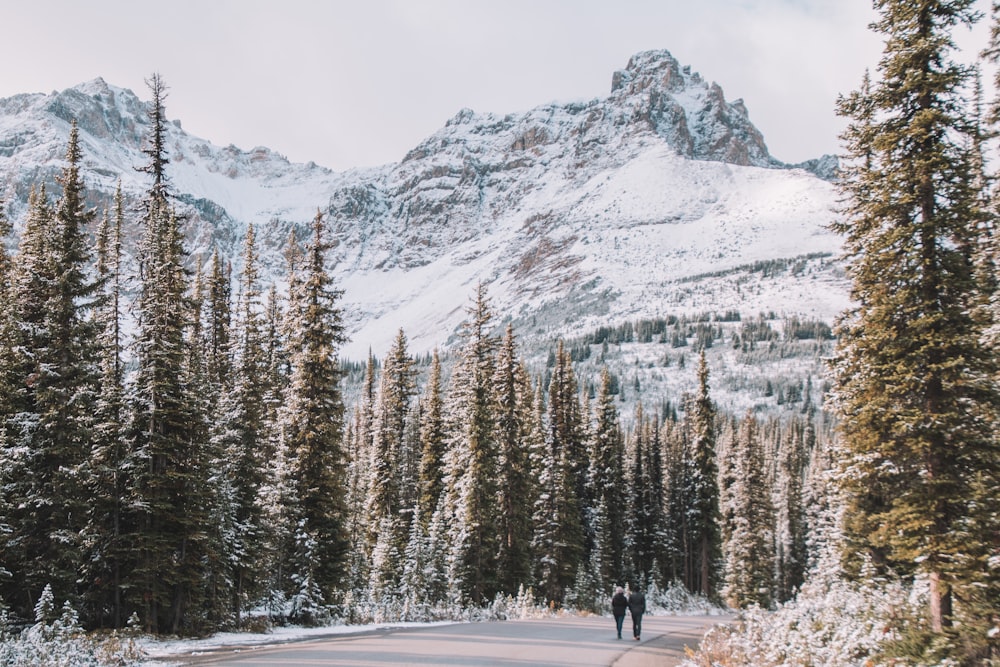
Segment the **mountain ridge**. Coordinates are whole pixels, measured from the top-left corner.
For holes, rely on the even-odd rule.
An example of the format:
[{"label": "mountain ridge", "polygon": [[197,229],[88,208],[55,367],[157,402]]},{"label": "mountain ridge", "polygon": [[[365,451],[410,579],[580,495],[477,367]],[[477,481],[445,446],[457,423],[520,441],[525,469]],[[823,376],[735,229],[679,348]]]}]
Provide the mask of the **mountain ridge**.
[{"label": "mountain ridge", "polygon": [[[828,229],[837,215],[835,190],[829,181],[835,162],[827,156],[796,167],[773,159],[741,100],[727,102],[720,86],[706,81],[662,50],[639,53],[613,75],[608,97],[566,104],[550,104],[503,116],[462,110],[394,164],[337,173],[313,163],[297,164],[266,148],[219,147],[186,133],[178,120],[168,125],[168,176],[188,221],[188,247],[193,256],[205,258],[215,247],[239,269],[239,247],[249,223],[256,227],[266,280],[283,281],[282,247],[291,232],[301,235],[318,208],[327,214],[334,246],[328,262],[341,288],[350,340],[343,354],[356,359],[385,350],[399,327],[405,330],[417,354],[449,344],[477,282],[485,282],[500,318],[524,324],[526,337],[551,338],[608,321],[741,307],[749,312],[772,310],[829,320],[847,304],[846,283],[836,260],[840,242]],[[12,219],[21,221],[29,188],[41,180],[54,194],[70,120],[77,119],[83,143],[85,180],[95,206],[106,205],[119,179],[133,202],[144,192],[141,149],[146,127],[145,104],[135,94],[97,79],[52,95],[24,94],[0,100],[0,171]],[[723,272],[758,261],[810,257],[804,275],[760,282],[747,273],[683,282],[691,276]]]}]

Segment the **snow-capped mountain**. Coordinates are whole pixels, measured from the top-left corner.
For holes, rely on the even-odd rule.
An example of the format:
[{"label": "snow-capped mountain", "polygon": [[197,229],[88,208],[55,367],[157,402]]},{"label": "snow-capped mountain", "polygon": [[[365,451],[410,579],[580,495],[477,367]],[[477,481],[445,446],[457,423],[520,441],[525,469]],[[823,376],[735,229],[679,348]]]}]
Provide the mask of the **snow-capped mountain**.
[{"label": "snow-capped mountain", "polygon": [[[515,322],[524,337],[572,336],[596,326],[640,318],[736,310],[749,314],[765,311],[829,320],[847,305],[847,288],[837,259],[841,242],[826,226],[837,216],[832,157],[790,167],[773,158],[742,101],[726,102],[722,89],[682,66],[666,51],[640,52],[612,77],[609,97],[582,103],[553,104],[506,116],[459,111],[446,125],[392,165],[338,173],[314,164],[293,164],[266,148],[219,147],[186,133],[177,120],[169,128],[169,176],[189,220],[189,251],[206,258],[214,245],[238,267],[239,247],[248,224],[255,224],[267,273],[279,280],[284,271],[281,249],[291,230],[304,231],[318,208],[327,213],[334,246],[329,263],[343,296],[351,341],[341,354],[354,359],[384,352],[401,326],[417,354],[445,344],[463,318],[478,281],[486,284],[496,313]],[[0,190],[15,221],[23,220],[29,188],[43,181],[54,194],[71,121],[77,119],[83,144],[85,179],[96,205],[105,206],[120,178],[127,196],[138,197],[146,188],[141,149],[147,128],[146,104],[133,93],[96,79],[59,93],[22,95],[0,100]],[[792,270],[761,271],[776,261]]]}]

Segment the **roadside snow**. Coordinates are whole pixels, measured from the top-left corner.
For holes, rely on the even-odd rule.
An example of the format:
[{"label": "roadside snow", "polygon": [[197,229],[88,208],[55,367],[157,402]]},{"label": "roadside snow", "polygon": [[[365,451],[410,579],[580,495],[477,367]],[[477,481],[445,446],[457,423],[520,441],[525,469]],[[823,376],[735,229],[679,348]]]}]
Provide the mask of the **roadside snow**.
[{"label": "roadside snow", "polygon": [[412,622],[314,627],[289,626],[276,628],[264,633],[252,633],[230,632],[219,633],[203,639],[166,639],[144,638],[137,641],[137,645],[147,658],[142,664],[148,666],[178,665],[183,663],[170,661],[174,658],[180,659],[204,654],[224,649],[237,649],[241,647],[256,647],[337,636],[366,634],[384,630],[414,627],[429,627],[454,624],[454,620],[441,622]]}]

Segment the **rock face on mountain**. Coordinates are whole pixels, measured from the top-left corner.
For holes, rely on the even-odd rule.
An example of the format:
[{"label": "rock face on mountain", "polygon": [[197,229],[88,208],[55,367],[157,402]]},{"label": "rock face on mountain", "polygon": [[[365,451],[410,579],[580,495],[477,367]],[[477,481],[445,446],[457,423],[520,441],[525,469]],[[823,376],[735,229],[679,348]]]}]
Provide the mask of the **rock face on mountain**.
[{"label": "rock face on mountain", "polygon": [[[732,309],[785,311],[829,318],[846,303],[846,288],[833,257],[840,244],[825,226],[834,219],[835,193],[827,179],[836,166],[826,157],[795,168],[773,159],[741,100],[726,102],[722,89],[681,65],[666,50],[639,53],[612,76],[609,97],[583,103],[551,104],[506,117],[463,110],[396,163],[377,168],[336,173],[313,164],[293,164],[265,148],[218,147],[185,133],[178,121],[169,126],[169,172],[179,203],[189,219],[189,251],[206,256],[214,246],[238,263],[240,242],[248,223],[256,226],[266,268],[279,282],[284,271],[280,250],[290,231],[302,233],[318,207],[327,213],[333,241],[331,268],[342,289],[352,340],[345,354],[358,359],[370,348],[379,355],[402,326],[417,353],[448,342],[478,282],[486,283],[498,314],[524,325],[524,335],[555,335],[597,323],[662,314]],[[144,191],[141,147],[147,128],[146,105],[132,93],[98,79],[52,95],[20,95],[0,101],[0,187],[13,219],[22,220],[29,187],[44,181],[53,194],[71,119],[78,121],[83,142],[85,178],[96,206],[106,204],[118,181],[133,199]],[[764,280],[752,267],[801,257],[801,271],[785,280]]]},{"label": "rock face on mountain", "polygon": [[743,166],[773,167],[782,165],[770,157],[762,136],[749,120],[746,108],[741,99],[727,104],[722,89],[716,84],[706,84],[697,73],[692,74],[689,67],[683,67],[665,51],[637,53],[630,61],[626,69],[615,72],[609,102],[622,112],[631,111],[631,116],[623,119],[631,125],[644,120],[655,133],[662,137],[681,155],[691,159],[720,161]]},{"label": "rock face on mountain", "polygon": [[379,230],[391,230],[384,247],[366,249],[369,266],[410,268],[430,263],[445,250],[480,235],[500,218],[521,207],[546,181],[563,180],[566,187],[583,186],[597,169],[614,169],[628,163],[641,149],[657,144],[686,159],[768,168],[787,167],[770,156],[760,132],[750,123],[743,101],[727,103],[719,85],[705,83],[698,74],[684,68],[666,51],[641,52],[613,76],[610,97],[582,104],[546,105],[525,113],[500,116],[461,110],[446,126],[406,154],[403,161],[366,182],[334,192],[329,209],[339,223],[338,236],[346,240],[346,248],[356,248]]}]

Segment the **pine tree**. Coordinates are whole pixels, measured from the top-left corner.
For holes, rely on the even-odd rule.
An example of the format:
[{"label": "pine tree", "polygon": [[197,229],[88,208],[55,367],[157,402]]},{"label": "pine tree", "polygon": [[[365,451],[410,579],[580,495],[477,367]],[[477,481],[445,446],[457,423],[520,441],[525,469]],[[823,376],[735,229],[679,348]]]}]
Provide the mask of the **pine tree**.
[{"label": "pine tree", "polygon": [[493,596],[497,589],[496,561],[500,537],[495,508],[499,458],[499,445],[496,438],[495,399],[492,382],[495,372],[495,352],[498,340],[490,334],[493,316],[484,286],[480,284],[477,289],[475,304],[468,312],[468,318],[463,325],[464,344],[449,387],[449,410],[450,434],[448,472],[445,494],[450,496],[444,500],[453,537],[449,556],[452,579],[466,600],[479,604]]},{"label": "pine tree", "polygon": [[152,99],[147,112],[147,116],[150,122],[150,130],[145,144],[141,150],[148,159],[147,164],[136,169],[141,172],[149,174],[152,178],[152,182],[149,192],[149,200],[167,200],[169,186],[166,167],[170,162],[167,149],[165,102],[167,95],[167,87],[159,73],[154,73],[146,82],[152,95]]},{"label": "pine tree", "polygon": [[284,502],[286,472],[279,419],[288,379],[287,356],[282,335],[283,311],[276,287],[273,282],[269,289],[264,312],[264,325],[262,345],[264,387],[262,425],[263,432],[259,444],[258,456],[265,464],[260,472],[262,481],[258,494],[261,524],[259,572],[265,573],[261,581],[261,593],[267,595],[270,602],[284,595],[280,584],[283,580],[282,561],[285,530],[284,508],[290,504]]},{"label": "pine tree", "polygon": [[[454,498],[453,494],[445,492],[441,495],[438,505],[427,525],[426,532],[427,557],[424,562],[423,573],[425,597],[429,602],[460,602],[460,592],[457,586],[460,582],[449,576],[453,569],[451,542],[448,525],[450,517],[454,516],[453,508],[449,505],[449,500]],[[450,450],[445,456],[450,458]]]},{"label": "pine tree", "polygon": [[[18,542],[24,540],[20,535],[23,530],[25,501],[33,492],[31,445],[39,421],[33,395],[38,376],[36,369],[47,332],[44,326],[47,296],[52,290],[54,271],[52,265],[51,234],[53,213],[44,185],[30,191],[28,216],[22,233],[16,258],[17,268],[7,289],[10,299],[4,320],[3,354],[0,358],[4,391],[0,427],[0,444],[3,448],[1,460],[3,526],[0,554],[4,572],[4,600],[24,599],[24,595],[15,592],[20,583],[10,571],[19,572],[27,566],[21,561],[25,550]],[[20,611],[26,614],[29,604]]]},{"label": "pine tree", "polygon": [[[14,271],[12,261],[7,249],[7,240],[12,231],[12,225],[6,215],[4,200],[0,199],[0,456],[5,456],[7,448],[6,433],[7,420],[13,412],[16,377],[14,359],[14,351],[16,347],[14,311],[12,300]],[[0,554],[7,550],[3,547],[9,527],[7,520],[11,513],[6,493],[0,492]],[[13,574],[5,567],[0,564],[0,581],[9,580]],[[0,469],[0,481],[8,478],[2,468],[6,467],[6,462]],[[4,591],[4,587],[0,584],[0,596]]]},{"label": "pine tree", "polygon": [[839,111],[852,120],[844,136],[849,154],[842,187],[850,202],[845,220],[834,227],[845,235],[855,307],[839,322],[836,376],[841,428],[846,449],[843,480],[850,499],[847,517],[850,551],[869,553],[878,567],[928,577],[931,589],[928,608],[931,632],[943,640],[949,631],[966,632],[952,625],[960,604],[974,585],[967,557],[969,546],[981,538],[969,532],[982,507],[979,489],[997,485],[997,442],[992,412],[997,403],[995,383],[991,383],[996,361],[981,345],[982,326],[973,316],[985,296],[976,282],[973,255],[984,214],[979,205],[969,124],[963,95],[973,71],[954,62],[951,32],[958,25],[971,25],[977,17],[971,0],[922,0],[907,2],[885,0],[877,4],[881,17],[872,27],[886,38],[885,54],[878,68],[883,78],[840,100]]},{"label": "pine tree", "polygon": [[418,504],[410,525],[410,532],[403,555],[403,563],[400,586],[400,596],[410,605],[420,605],[432,600],[430,581],[432,570],[427,567],[433,561],[433,556],[430,551],[430,543],[427,524],[420,515],[420,510]]},{"label": "pine tree", "polygon": [[[341,292],[333,288],[323,261],[329,245],[323,240],[324,224],[322,215],[318,212],[313,221],[313,237],[306,250],[303,282],[289,304],[297,329],[292,336],[292,374],[283,422],[296,503],[292,514],[295,534],[288,574],[292,583],[291,594],[308,595],[312,605],[327,604],[342,581],[347,565],[346,468],[343,444],[344,407],[339,385],[341,374],[336,350],[345,340],[341,311],[337,304]],[[300,616],[302,620],[315,622],[314,611],[304,611]],[[313,605],[300,609],[313,610]]]},{"label": "pine tree", "polygon": [[413,507],[403,507],[405,469],[410,447],[406,439],[407,422],[411,407],[411,401],[416,389],[414,363],[407,352],[405,333],[400,329],[383,364],[375,411],[368,497],[365,507],[369,522],[370,540],[378,557],[373,556],[370,587],[374,595],[394,589],[398,583],[401,557],[410,531],[402,516],[404,509],[411,512]]},{"label": "pine tree", "polygon": [[544,454],[539,464],[539,499],[535,509],[535,531],[533,546],[539,570],[536,576],[541,594],[551,601],[561,603],[574,584],[578,570],[585,561],[588,526],[585,522],[585,508],[583,499],[586,495],[588,460],[585,445],[580,434],[580,409],[577,394],[577,385],[571,359],[560,341],[555,357],[555,365],[549,386]]},{"label": "pine tree", "polygon": [[178,219],[170,203],[166,176],[164,86],[158,74],[148,82],[153,96],[149,111],[150,127],[149,146],[144,149],[151,162],[143,169],[154,180],[144,199],[143,227],[139,250],[140,290],[135,307],[137,317],[135,345],[136,373],[130,388],[129,428],[127,456],[131,555],[134,561],[127,581],[131,600],[148,632],[202,631],[200,616],[204,589],[202,562],[209,525],[209,511],[215,501],[202,495],[212,491],[206,480],[205,442],[198,440],[203,433],[204,418],[194,398],[186,330],[192,314],[184,265],[186,257]]},{"label": "pine tree", "polygon": [[14,283],[14,321],[16,328],[13,367],[17,390],[5,427],[7,452],[1,457],[13,465],[17,479],[4,479],[6,505],[17,509],[9,518],[12,531],[3,544],[3,561],[13,573],[14,599],[24,606],[48,583],[62,599],[76,599],[78,573],[82,560],[83,545],[81,541],[87,510],[86,478],[89,449],[94,431],[94,414],[99,373],[97,330],[92,314],[99,285],[87,274],[90,258],[86,228],[96,216],[85,208],[85,195],[80,169],[82,159],[76,122],[71,127],[65,166],[59,179],[63,192],[53,211],[44,200],[44,190],[36,197],[22,241],[18,264],[21,270]]},{"label": "pine tree", "polygon": [[532,535],[532,513],[534,490],[531,480],[530,460],[528,448],[533,395],[529,377],[517,357],[516,341],[512,325],[508,325],[497,356],[495,386],[497,401],[497,431],[499,447],[498,473],[499,477],[497,508],[500,541],[497,560],[498,576],[498,589],[512,595],[519,586],[530,583],[532,571],[530,548]]},{"label": "pine tree", "polygon": [[14,274],[13,263],[7,248],[7,240],[11,235],[13,227],[7,216],[5,202],[0,197],[0,434],[3,433],[3,421],[10,412],[14,382],[11,374],[13,370],[10,364],[15,346],[13,330],[13,310],[12,297]]},{"label": "pine tree", "polygon": [[431,367],[422,402],[420,432],[421,456],[418,477],[419,495],[418,504],[420,516],[428,523],[438,505],[444,486],[445,467],[444,462],[447,443],[445,429],[441,391],[441,362],[436,349],[433,354]]},{"label": "pine tree", "polygon": [[[665,544],[663,556],[663,572],[666,582],[691,582],[694,565],[688,557],[692,550],[688,548],[689,542],[687,507],[689,498],[687,491],[692,466],[689,459],[691,454],[690,442],[691,438],[690,419],[681,422],[676,420],[677,414],[670,405],[665,405],[662,412],[666,415],[663,428],[664,458],[664,518]],[[721,534],[721,517],[717,513],[716,531]],[[685,409],[685,417],[689,417],[692,413]],[[715,482],[718,490],[718,475]],[[716,569],[721,567],[721,558]],[[720,576],[717,570],[716,579]]]},{"label": "pine tree", "polygon": [[268,461],[275,455],[278,437],[277,430],[277,415],[288,380],[288,356],[281,331],[283,316],[281,302],[276,286],[272,283],[269,289],[264,309],[262,341],[264,399],[264,428],[266,436],[263,440],[260,455],[263,460]]},{"label": "pine tree", "polygon": [[548,420],[552,446],[557,450],[565,450],[565,459],[569,467],[567,473],[573,487],[573,494],[576,499],[578,518],[574,520],[578,525],[582,535],[580,546],[584,549],[581,558],[589,551],[592,540],[592,532],[587,517],[587,509],[590,505],[588,477],[589,460],[584,429],[584,422],[579,396],[579,387],[573,367],[572,358],[561,340],[557,346],[556,363],[549,391]]},{"label": "pine tree", "polygon": [[774,512],[765,473],[766,466],[756,420],[751,413],[747,413],[740,425],[733,447],[728,453],[733,459],[734,480],[730,489],[728,513],[731,521],[728,539],[724,546],[727,572],[725,594],[729,606],[739,608],[756,603],[768,609],[772,601],[774,563],[773,544]]},{"label": "pine tree", "polygon": [[631,462],[627,482],[626,506],[628,513],[626,523],[633,573],[645,581],[652,581],[659,577],[657,557],[665,551],[666,534],[664,514],[661,441],[657,421],[646,418],[641,403],[637,407],[633,435],[630,447]]},{"label": "pine tree", "polygon": [[[237,318],[231,350],[226,356],[220,355],[216,372],[227,372],[222,364],[232,358],[232,378],[226,382],[231,388],[219,398],[220,452],[224,455],[231,473],[233,516],[232,557],[233,609],[238,615],[244,606],[255,601],[263,583],[264,573],[261,569],[262,541],[262,517],[259,495],[267,480],[269,437],[266,423],[267,395],[274,390],[267,383],[274,380],[269,372],[264,346],[264,318],[254,226],[249,225],[245,239]],[[221,315],[215,315],[220,321],[211,328],[217,332],[209,336],[209,341],[224,342],[230,335]],[[220,294],[227,290],[221,285],[215,288],[218,261],[214,260],[211,294]]]},{"label": "pine tree", "polygon": [[[984,536],[978,548],[968,550],[965,564],[966,582],[963,588],[968,596],[963,622],[969,628],[965,635],[982,638],[996,632],[995,600],[1000,599],[1000,569],[997,565],[996,554],[1000,553],[1000,495],[995,492],[1000,483],[1000,449],[997,445],[997,424],[1000,419],[995,405],[992,415],[994,435],[994,451],[990,461],[984,469],[976,472],[971,484],[976,500],[971,505],[977,512],[968,518],[969,534]],[[989,190],[990,180],[984,172],[978,175],[986,185],[983,189],[984,196],[989,198],[988,210],[991,214],[980,224],[978,237],[978,276],[980,288],[986,298],[985,304],[976,312],[977,320],[985,330],[983,342],[991,359],[1000,360],[1000,236],[997,232],[1000,221],[1000,189],[996,189],[997,174],[993,174],[993,191]],[[995,65],[1000,61],[1000,8],[994,2],[989,45],[984,55]],[[991,129],[994,135],[1000,125],[1000,94],[995,99],[989,115],[989,128],[976,133],[981,141]],[[1000,387],[1000,369],[993,367],[993,388]],[[974,156],[982,163],[982,154],[987,151],[980,142]],[[994,91],[1000,79],[1000,73],[995,72]],[[992,649],[994,656],[997,651],[995,643]],[[980,643],[978,650],[986,652]]]},{"label": "pine tree", "polygon": [[740,474],[738,457],[739,447],[739,421],[730,414],[721,424],[718,442],[717,460],[719,469],[718,476],[720,521],[719,522],[720,539],[723,550],[723,581],[728,577],[728,545],[735,529],[736,519],[736,495]]},{"label": "pine tree", "polygon": [[372,525],[367,516],[367,504],[370,489],[373,448],[377,369],[377,362],[370,349],[361,392],[352,422],[349,443],[350,451],[348,476],[349,534],[364,537],[359,548],[351,550],[350,581],[363,582],[369,579],[372,552],[375,546],[375,536]]},{"label": "pine tree", "polygon": [[611,376],[605,367],[601,374],[601,383],[597,400],[597,411],[590,474],[594,512],[595,551],[601,564],[601,583],[605,586],[615,583],[624,584],[627,577],[623,544],[625,528],[624,442],[614,397],[611,393]]},{"label": "pine tree", "polygon": [[774,494],[776,513],[776,569],[778,573],[777,592],[778,602],[784,602],[792,598],[805,579],[807,557],[805,508],[803,504],[803,487],[809,453],[814,447],[814,430],[810,416],[805,424],[794,420],[783,429],[777,460],[778,468]]},{"label": "pine tree", "polygon": [[803,490],[804,518],[805,525],[806,569],[809,578],[820,576],[824,573],[839,572],[844,539],[841,529],[845,504],[845,494],[838,481],[838,464],[834,438],[818,438],[809,458]]},{"label": "pine tree", "polygon": [[690,454],[687,458],[690,462],[690,469],[685,481],[686,495],[685,520],[688,537],[686,541],[690,545],[689,558],[692,565],[687,571],[693,576],[686,582],[689,590],[698,592],[707,597],[717,592],[717,581],[720,555],[718,470],[716,462],[715,408],[709,394],[709,373],[703,349],[699,359],[698,373],[699,390],[692,407],[691,424]]},{"label": "pine tree", "polygon": [[237,535],[233,485],[233,464],[227,449],[226,422],[222,417],[223,397],[232,397],[233,377],[226,376],[213,381],[210,375],[210,337],[203,329],[203,324],[212,321],[214,306],[206,297],[200,263],[190,290],[188,322],[185,332],[185,354],[183,384],[188,392],[190,452],[190,474],[196,485],[190,494],[197,498],[198,506],[191,508],[191,525],[201,527],[190,542],[191,562],[201,563],[200,573],[193,570],[187,574],[194,592],[191,596],[187,622],[191,627],[214,628],[228,622],[233,614],[231,564],[241,545],[237,541]]},{"label": "pine tree", "polygon": [[84,566],[84,580],[88,582],[86,597],[92,608],[92,620],[96,625],[120,628],[124,625],[122,590],[123,563],[127,561],[123,540],[123,505],[125,493],[124,446],[125,402],[122,318],[122,230],[125,219],[124,197],[119,183],[114,198],[113,216],[105,214],[97,238],[97,277],[101,287],[96,316],[99,332],[101,378],[96,411],[95,431],[88,480],[92,500],[88,516],[86,558]]}]

